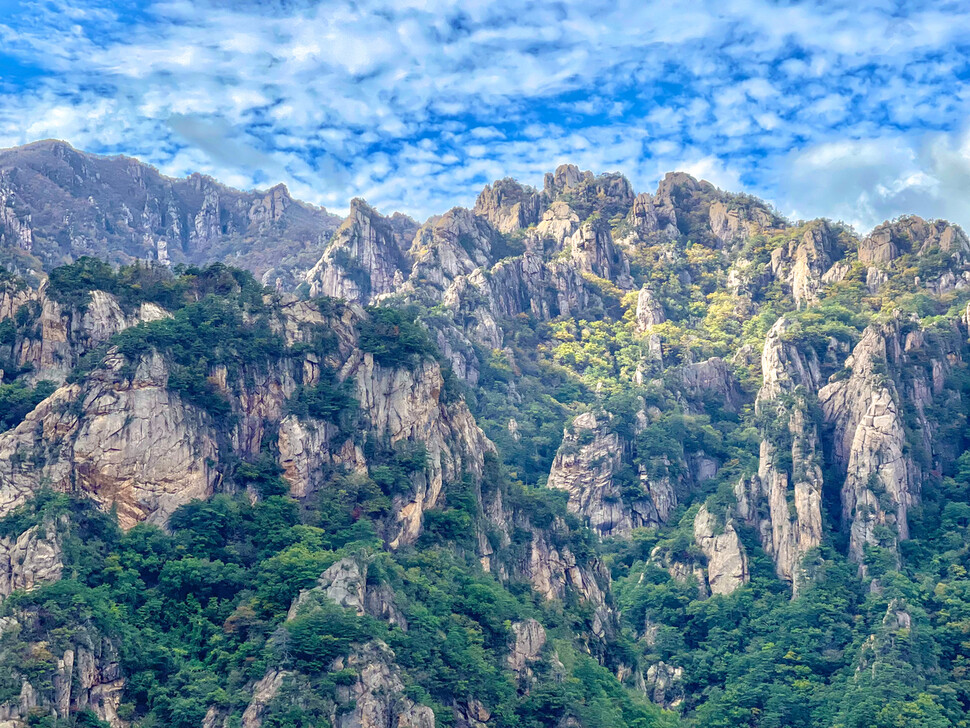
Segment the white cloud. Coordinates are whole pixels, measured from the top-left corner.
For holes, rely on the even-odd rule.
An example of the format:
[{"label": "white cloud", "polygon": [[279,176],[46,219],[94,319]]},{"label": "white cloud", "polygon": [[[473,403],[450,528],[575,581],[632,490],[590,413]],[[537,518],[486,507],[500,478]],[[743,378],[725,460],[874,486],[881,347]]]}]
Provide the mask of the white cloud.
[{"label": "white cloud", "polygon": [[352,196],[365,195],[382,208],[402,208],[420,218],[458,202],[468,204],[485,180],[510,175],[540,185],[543,172],[566,160],[597,170],[623,170],[640,189],[652,188],[663,172],[680,167],[730,189],[748,181],[751,191],[791,201],[790,208],[866,221],[904,204],[936,204],[963,184],[966,144],[953,137],[920,140],[928,131],[952,131],[970,112],[967,89],[953,78],[966,65],[963,33],[970,24],[969,9],[897,11],[882,3],[779,4],[768,0],[703,0],[692,4],[634,0],[526,4],[503,0],[336,0],[324,3],[262,4],[166,0],[135,16],[95,0],[50,0],[32,24],[12,16],[0,24],[3,51],[48,73],[0,94],[0,144],[10,145],[56,135],[90,151],[137,153],[173,176],[202,171],[243,186],[283,181],[308,201],[343,207]]},{"label": "white cloud", "polygon": [[778,163],[780,204],[798,218],[825,216],[841,219],[862,231],[904,213],[912,213],[928,218],[944,218],[956,222],[970,230],[970,138],[970,131],[957,134],[935,134],[916,137],[894,135],[862,140],[824,143],[791,155]]}]

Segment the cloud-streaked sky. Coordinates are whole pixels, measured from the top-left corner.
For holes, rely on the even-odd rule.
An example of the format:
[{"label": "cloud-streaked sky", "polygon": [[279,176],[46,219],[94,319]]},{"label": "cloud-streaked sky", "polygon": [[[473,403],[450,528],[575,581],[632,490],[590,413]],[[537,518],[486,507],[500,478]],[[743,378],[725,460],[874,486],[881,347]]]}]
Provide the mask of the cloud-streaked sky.
[{"label": "cloud-streaked sky", "polygon": [[471,205],[484,183],[509,175],[541,187],[542,173],[567,160],[596,171],[622,171],[638,190],[652,191],[665,171],[685,170],[727,189],[760,194],[793,217],[828,216],[865,228],[904,212],[953,219],[970,228],[970,10],[965,2],[762,2],[747,0],[533,2],[529,0],[336,0],[329,2],[231,0],[116,3],[85,0],[26,3],[0,1],[0,148],[56,136],[90,152],[132,154],[177,177],[199,170],[243,188],[286,182],[295,196],[343,212],[353,196],[363,196],[383,211],[400,210],[421,218],[456,204]]}]

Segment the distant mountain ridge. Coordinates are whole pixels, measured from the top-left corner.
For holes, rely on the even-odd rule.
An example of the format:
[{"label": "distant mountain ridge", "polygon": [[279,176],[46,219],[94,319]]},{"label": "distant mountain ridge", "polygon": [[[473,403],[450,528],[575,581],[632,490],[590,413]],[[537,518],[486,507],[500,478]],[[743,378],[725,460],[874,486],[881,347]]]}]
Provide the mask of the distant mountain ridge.
[{"label": "distant mountain ridge", "polygon": [[0,246],[7,261],[20,261],[15,268],[40,264],[45,270],[88,254],[120,264],[138,259],[174,264],[230,261],[261,276],[276,266],[300,265],[301,255],[313,263],[341,220],[323,209],[293,199],[283,184],[264,191],[241,192],[198,173],[181,180],[164,176],[153,167],[126,156],[105,157],[80,152],[61,141],[42,141],[20,147],[0,151]]}]

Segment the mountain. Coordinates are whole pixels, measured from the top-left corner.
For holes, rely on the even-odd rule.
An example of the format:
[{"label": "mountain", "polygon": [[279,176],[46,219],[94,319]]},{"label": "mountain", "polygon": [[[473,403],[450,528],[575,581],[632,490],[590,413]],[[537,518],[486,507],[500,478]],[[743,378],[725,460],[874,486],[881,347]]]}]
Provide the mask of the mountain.
[{"label": "mountain", "polygon": [[12,149],[0,150],[0,250],[9,267],[21,270],[48,270],[87,254],[121,264],[139,260],[156,260],[166,264],[196,264],[221,260],[247,269],[273,286],[277,278],[288,284],[291,269],[312,265],[341,220],[324,210],[293,199],[283,184],[264,192],[240,192],[197,173],[185,179],[166,178],[154,168],[128,157],[105,157],[82,153],[61,141],[44,141]]},{"label": "mountain", "polygon": [[[50,156],[73,154],[108,180],[85,197],[87,209],[111,210],[123,185],[106,170],[143,168],[42,143],[13,152],[33,162],[4,162],[4,180],[19,180],[17,203],[6,204],[5,241],[30,223],[32,241],[68,240],[46,272],[11,265],[0,284],[0,718],[13,725],[466,727],[789,726],[809,728],[967,725],[970,647],[970,431],[970,240],[957,225],[906,215],[861,236],[829,220],[789,221],[752,196],[726,192],[682,173],[667,174],[654,193],[637,193],[624,177],[560,166],[536,189],[505,178],[485,187],[472,210],[457,207],[421,223],[352,200],[349,217],[298,256],[249,218],[192,251],[191,266],[173,269],[149,254],[139,263],[133,227],[97,233],[104,259],[84,255],[41,210],[77,203],[35,180],[56,178]],[[253,261],[265,235],[290,274],[278,285]],[[140,210],[191,183],[155,177],[141,189]],[[246,251],[232,258],[251,272],[226,265],[226,245]],[[220,188],[220,199],[262,200]],[[326,215],[293,202],[300,214]]]}]

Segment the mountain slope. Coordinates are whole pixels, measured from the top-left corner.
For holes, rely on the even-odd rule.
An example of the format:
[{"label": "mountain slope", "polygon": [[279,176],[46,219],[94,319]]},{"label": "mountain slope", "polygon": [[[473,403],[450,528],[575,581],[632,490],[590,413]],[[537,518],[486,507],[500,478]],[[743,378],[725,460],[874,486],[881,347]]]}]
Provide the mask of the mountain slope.
[{"label": "mountain slope", "polygon": [[0,295],[2,392],[0,593],[7,594],[0,659],[15,678],[0,684],[0,704],[14,720],[27,720],[32,711],[144,725],[648,726],[961,726],[970,705],[965,673],[968,553],[970,241],[957,226],[910,216],[887,222],[863,238],[826,220],[787,222],[762,202],[677,173],[666,176],[654,194],[636,193],[624,178],[563,165],[537,191],[507,178],[485,188],[473,210],[455,208],[420,225],[400,215],[385,217],[359,199],[289,294],[265,289],[248,275],[220,264],[173,273],[160,265],[112,267],[89,258],[54,269],[40,287],[6,274]]},{"label": "mountain slope", "polygon": [[305,258],[309,267],[340,222],[338,217],[293,199],[282,184],[264,192],[239,192],[200,174],[181,180],[166,178],[153,168],[131,158],[95,156],[78,151],[60,141],[45,141],[0,151],[0,248],[7,248],[6,259],[26,270],[31,263],[46,270],[88,254],[122,264],[139,259],[175,264],[223,261],[246,267],[272,285],[279,276],[288,284],[288,270]]}]

